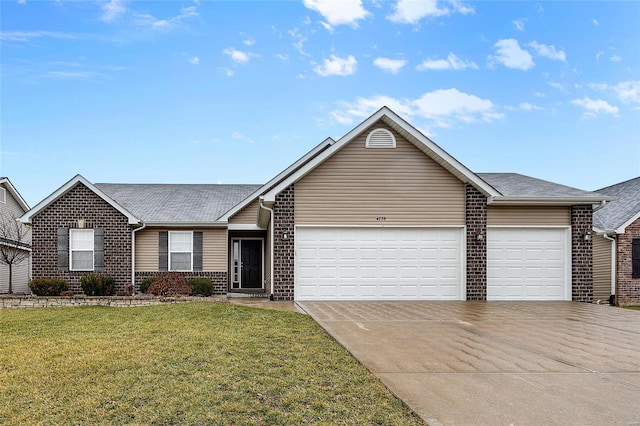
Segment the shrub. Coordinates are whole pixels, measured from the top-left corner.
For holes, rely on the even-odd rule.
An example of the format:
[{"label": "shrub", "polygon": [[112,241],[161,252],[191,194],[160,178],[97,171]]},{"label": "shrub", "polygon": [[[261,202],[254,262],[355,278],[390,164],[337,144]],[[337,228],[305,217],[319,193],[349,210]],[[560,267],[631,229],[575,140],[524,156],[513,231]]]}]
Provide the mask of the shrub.
[{"label": "shrub", "polygon": [[139,287],[141,292],[143,293],[147,293],[149,288],[156,278],[154,277],[147,277],[142,280]]},{"label": "shrub", "polygon": [[194,278],[189,281],[192,287],[192,293],[196,295],[209,296],[213,293],[213,287],[211,279],[207,278]]},{"label": "shrub", "polygon": [[29,282],[29,287],[33,293],[39,296],[58,296],[64,291],[68,291],[68,284],[64,280],[53,278],[34,278]]},{"label": "shrub", "polygon": [[113,294],[114,286],[114,281],[113,277],[107,275],[97,274],[89,274],[81,277],[81,287],[84,293],[89,296],[107,296]]},{"label": "shrub", "polygon": [[65,290],[60,293],[60,296],[69,297],[70,297],[74,296],[74,292],[70,290]]},{"label": "shrub", "polygon": [[148,293],[158,296],[159,295],[163,296],[180,295],[190,295],[192,292],[192,287],[183,275],[175,272],[164,272],[157,277],[148,289]]}]

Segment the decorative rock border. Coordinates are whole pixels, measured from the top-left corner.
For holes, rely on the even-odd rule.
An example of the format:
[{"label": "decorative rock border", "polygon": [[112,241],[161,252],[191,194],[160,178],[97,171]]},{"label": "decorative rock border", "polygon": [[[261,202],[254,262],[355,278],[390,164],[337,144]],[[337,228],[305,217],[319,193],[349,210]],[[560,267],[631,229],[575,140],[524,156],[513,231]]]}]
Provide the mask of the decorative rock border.
[{"label": "decorative rock border", "polygon": [[148,306],[164,304],[194,302],[210,301],[217,302],[227,302],[227,296],[221,296],[202,297],[192,296],[159,297],[151,296],[108,296],[102,297],[78,295],[74,296],[47,297],[31,296],[0,296],[0,309],[25,308],[65,307],[74,306],[93,306],[126,307]]}]

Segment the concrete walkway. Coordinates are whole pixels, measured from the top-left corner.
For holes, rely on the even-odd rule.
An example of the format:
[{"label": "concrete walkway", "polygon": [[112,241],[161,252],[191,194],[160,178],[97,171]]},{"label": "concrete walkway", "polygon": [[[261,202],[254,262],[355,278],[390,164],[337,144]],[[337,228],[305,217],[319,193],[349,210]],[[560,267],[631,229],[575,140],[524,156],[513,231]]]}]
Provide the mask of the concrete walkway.
[{"label": "concrete walkway", "polygon": [[306,302],[298,304],[430,425],[640,425],[640,312],[605,306],[568,302]]}]

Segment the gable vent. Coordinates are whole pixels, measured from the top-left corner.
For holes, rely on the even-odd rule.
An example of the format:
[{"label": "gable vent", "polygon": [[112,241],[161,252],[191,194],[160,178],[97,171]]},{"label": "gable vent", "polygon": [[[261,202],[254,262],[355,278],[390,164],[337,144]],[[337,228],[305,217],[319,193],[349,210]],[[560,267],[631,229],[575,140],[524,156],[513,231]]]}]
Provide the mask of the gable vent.
[{"label": "gable vent", "polygon": [[387,129],[379,128],[371,131],[368,135],[366,139],[366,148],[396,148],[396,140],[393,134]]}]

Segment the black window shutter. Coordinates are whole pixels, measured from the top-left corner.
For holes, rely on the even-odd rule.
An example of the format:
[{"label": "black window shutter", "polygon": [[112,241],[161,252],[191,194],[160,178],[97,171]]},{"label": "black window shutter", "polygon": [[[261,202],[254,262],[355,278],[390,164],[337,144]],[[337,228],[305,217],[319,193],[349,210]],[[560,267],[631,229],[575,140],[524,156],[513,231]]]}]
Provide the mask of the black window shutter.
[{"label": "black window shutter", "polygon": [[104,255],[104,228],[94,228],[94,270],[98,272],[102,272],[105,268]]},{"label": "black window shutter", "polygon": [[159,231],[159,271],[163,272],[168,270],[168,231]]},{"label": "black window shutter", "polygon": [[62,227],[57,229],[57,268],[62,271],[69,271],[69,228]]},{"label": "black window shutter", "polygon": [[202,267],[203,255],[202,251],[203,241],[203,232],[197,231],[193,233],[193,271],[202,271]]},{"label": "black window shutter", "polygon": [[633,238],[632,243],[632,278],[640,278],[640,238]]}]

